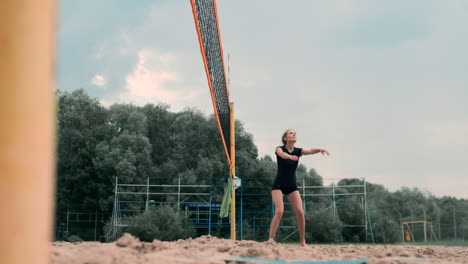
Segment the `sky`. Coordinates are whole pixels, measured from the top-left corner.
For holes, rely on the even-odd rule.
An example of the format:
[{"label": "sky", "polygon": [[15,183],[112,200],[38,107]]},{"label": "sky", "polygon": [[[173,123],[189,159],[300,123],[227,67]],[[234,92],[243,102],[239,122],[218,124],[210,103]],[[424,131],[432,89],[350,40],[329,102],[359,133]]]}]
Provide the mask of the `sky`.
[{"label": "sky", "polygon": [[[289,128],[295,129],[299,138],[296,146],[306,148],[327,148],[332,156],[313,155],[301,158],[301,163],[316,170],[325,179],[364,177],[369,182],[382,184],[392,192],[404,186],[417,187],[438,196],[468,197],[468,18],[468,1],[461,0],[441,1],[419,0],[412,1],[394,0],[377,1],[369,0],[350,1],[328,0],[276,1],[218,0],[218,8],[225,59],[229,66],[230,94],[235,106],[236,118],[242,121],[246,130],[252,134],[260,156],[274,156],[274,148],[279,145],[282,133]],[[197,108],[207,115],[214,113],[189,0],[129,1],[120,0],[82,1],[62,0],[60,4],[58,46],[58,88],[64,92],[82,88],[106,106],[116,103],[132,103],[137,105],[164,103],[169,104],[172,111],[180,111],[187,107]]]}]

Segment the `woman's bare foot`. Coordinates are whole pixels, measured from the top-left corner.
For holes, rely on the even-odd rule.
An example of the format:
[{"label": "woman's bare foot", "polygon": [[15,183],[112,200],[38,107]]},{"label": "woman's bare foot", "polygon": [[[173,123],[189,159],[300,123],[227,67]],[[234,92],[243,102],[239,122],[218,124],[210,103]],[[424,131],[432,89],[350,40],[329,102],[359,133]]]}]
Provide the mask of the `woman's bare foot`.
[{"label": "woman's bare foot", "polygon": [[306,248],[309,246],[307,245],[305,240],[303,241],[301,241],[301,245]]},{"label": "woman's bare foot", "polygon": [[273,244],[271,245],[276,244],[275,240],[273,238],[269,238],[269,240],[265,243],[269,244]]}]

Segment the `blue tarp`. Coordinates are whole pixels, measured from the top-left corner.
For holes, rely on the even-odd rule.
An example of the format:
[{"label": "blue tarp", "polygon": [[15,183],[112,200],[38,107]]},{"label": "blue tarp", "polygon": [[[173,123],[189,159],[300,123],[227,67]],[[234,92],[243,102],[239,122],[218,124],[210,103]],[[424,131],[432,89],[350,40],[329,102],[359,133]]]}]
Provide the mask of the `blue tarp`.
[{"label": "blue tarp", "polygon": [[290,261],[280,260],[262,259],[258,258],[240,257],[234,257],[232,258],[228,258],[224,260],[227,262],[242,262],[247,263],[251,262],[260,263],[284,264],[366,264],[368,259],[341,260],[333,261]]}]

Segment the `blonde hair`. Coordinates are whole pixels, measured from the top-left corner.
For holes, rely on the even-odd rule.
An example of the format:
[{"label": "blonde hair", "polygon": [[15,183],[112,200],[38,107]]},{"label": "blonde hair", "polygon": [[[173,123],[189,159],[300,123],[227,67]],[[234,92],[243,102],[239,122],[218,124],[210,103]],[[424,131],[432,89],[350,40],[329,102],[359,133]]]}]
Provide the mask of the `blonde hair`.
[{"label": "blonde hair", "polygon": [[287,142],[284,138],[285,137],[286,137],[288,132],[293,129],[287,129],[283,134],[281,140],[284,146],[285,144],[286,146]]}]

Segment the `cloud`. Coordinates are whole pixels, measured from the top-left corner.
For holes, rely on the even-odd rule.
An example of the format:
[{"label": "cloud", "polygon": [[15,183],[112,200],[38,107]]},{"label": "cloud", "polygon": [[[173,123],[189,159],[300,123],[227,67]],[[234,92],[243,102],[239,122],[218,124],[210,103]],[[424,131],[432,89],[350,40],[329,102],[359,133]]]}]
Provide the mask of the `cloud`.
[{"label": "cloud", "polygon": [[464,123],[455,122],[455,121],[444,120],[429,124],[425,127],[423,140],[425,144],[432,145],[443,145],[447,146],[460,145],[468,145],[468,125]]},{"label": "cloud", "polygon": [[101,60],[103,58],[104,54],[104,47],[101,43],[101,45],[99,45],[95,48],[96,50],[94,56],[96,60]]},{"label": "cloud", "polygon": [[176,87],[183,81],[179,73],[172,70],[178,62],[177,55],[168,52],[164,53],[158,52],[152,49],[144,48],[137,53],[138,58],[136,63],[129,73],[124,77],[125,89],[121,92],[107,97],[102,103],[109,105],[114,102],[123,103],[133,103],[139,105],[150,103],[160,102],[172,105],[183,105],[198,96],[198,92],[181,90]]},{"label": "cloud", "polygon": [[150,66],[151,61],[155,59],[156,64],[161,64],[166,65],[169,61],[169,59],[162,60],[161,57],[168,57],[168,55],[156,56],[151,50],[141,50],[138,54],[138,60],[137,64],[133,70],[125,79],[126,83],[126,87],[132,96],[141,97],[159,97],[159,99],[170,102],[174,101],[181,97],[180,93],[163,88],[165,84],[170,81],[174,81],[178,80],[177,74],[174,72],[168,71],[159,66],[154,68]]},{"label": "cloud", "polygon": [[[159,3],[146,6],[144,12],[140,13],[139,19],[115,29],[96,44],[93,50],[93,66],[97,68],[96,71],[105,72],[108,79],[108,91],[99,94],[102,103],[108,105],[115,103],[131,103],[139,105],[150,103],[160,103],[169,104],[173,110],[181,110],[186,107],[194,107],[212,112],[212,104],[202,61],[199,50],[196,32],[193,25],[193,18],[190,5],[180,3],[176,4]],[[196,52],[187,52],[187,46]],[[171,25],[169,34],[167,25]]]},{"label": "cloud", "polygon": [[105,88],[107,84],[107,80],[104,75],[97,74],[92,78],[91,83],[94,85],[103,88]]}]

